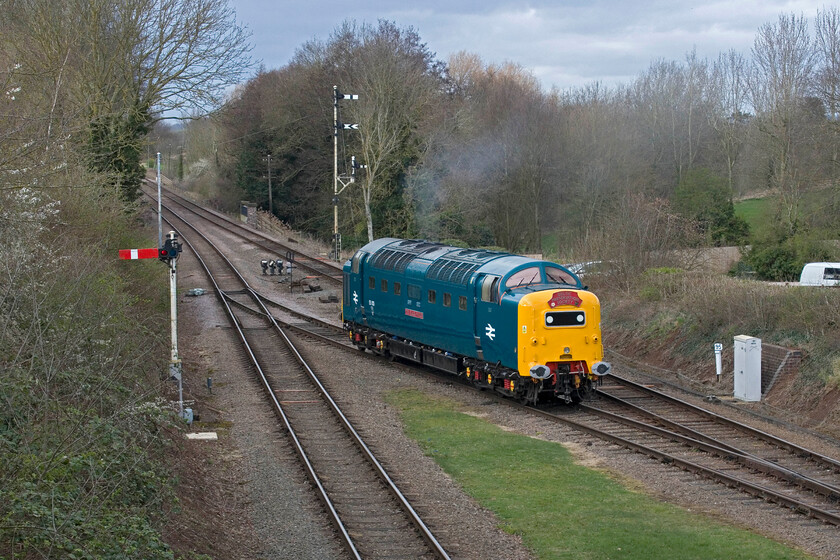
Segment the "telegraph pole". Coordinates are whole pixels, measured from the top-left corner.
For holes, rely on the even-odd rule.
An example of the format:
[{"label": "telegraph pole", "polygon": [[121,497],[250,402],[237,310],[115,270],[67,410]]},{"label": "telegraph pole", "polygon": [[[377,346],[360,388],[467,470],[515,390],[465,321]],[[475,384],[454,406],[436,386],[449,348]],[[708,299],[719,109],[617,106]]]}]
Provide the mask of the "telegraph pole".
[{"label": "telegraph pole", "polygon": [[[338,122],[338,101],[341,99],[358,100],[360,96],[351,94],[341,94],[335,84],[333,88],[334,112],[334,195],[333,199],[334,213],[334,257],[336,261],[340,262],[341,241],[338,229],[338,195],[351,183],[355,180],[353,176],[345,177],[339,176],[338,169],[338,136],[339,130],[358,130],[359,124],[343,124]],[[343,187],[339,190],[339,181]]]},{"label": "telegraph pole", "polygon": [[269,153],[267,157],[268,163],[268,190],[269,212],[272,216],[273,214],[272,192],[271,173],[271,154]]},{"label": "telegraph pole", "polygon": [[161,191],[161,153],[157,152],[156,158],[157,180],[158,209],[158,248],[163,246],[162,232]]}]

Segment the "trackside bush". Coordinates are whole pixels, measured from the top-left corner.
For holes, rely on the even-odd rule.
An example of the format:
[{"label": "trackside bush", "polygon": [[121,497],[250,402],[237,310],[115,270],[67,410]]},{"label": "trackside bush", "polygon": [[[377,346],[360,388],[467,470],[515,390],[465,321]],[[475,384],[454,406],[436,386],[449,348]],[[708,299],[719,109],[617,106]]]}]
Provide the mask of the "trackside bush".
[{"label": "trackside bush", "polygon": [[[166,351],[148,352],[161,346],[152,334],[152,326],[166,323],[165,315],[155,314],[159,301],[165,301],[165,272],[157,266],[159,291],[134,286],[118,274],[114,238],[127,235],[129,215],[109,207],[93,186],[71,192],[51,191],[63,203],[59,206],[42,193],[6,198],[0,206],[0,237],[15,241],[0,245],[0,448],[0,557],[8,560],[36,558],[109,559],[175,558],[160,532],[163,516],[175,503],[172,478],[161,461],[168,439],[161,434],[172,416],[152,402],[158,391],[158,372],[163,370]],[[102,231],[103,223],[113,230]]]}]

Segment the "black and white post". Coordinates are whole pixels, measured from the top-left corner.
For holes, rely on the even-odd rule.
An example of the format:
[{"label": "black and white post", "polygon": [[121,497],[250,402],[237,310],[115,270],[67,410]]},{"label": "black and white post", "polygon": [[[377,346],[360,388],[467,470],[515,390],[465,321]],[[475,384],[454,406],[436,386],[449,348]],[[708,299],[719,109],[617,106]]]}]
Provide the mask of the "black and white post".
[{"label": "black and white post", "polygon": [[[359,124],[341,124],[338,120],[338,103],[339,99],[356,100],[360,99],[358,95],[350,94],[343,94],[338,91],[338,87],[334,85],[334,91],[333,96],[334,104],[334,195],[333,199],[334,213],[334,241],[333,254],[336,261],[340,262],[341,242],[338,230],[338,196],[350,183],[354,182],[354,176],[339,176],[338,167],[338,138],[339,130],[359,130]],[[342,185],[341,191],[338,189],[339,181]]]}]

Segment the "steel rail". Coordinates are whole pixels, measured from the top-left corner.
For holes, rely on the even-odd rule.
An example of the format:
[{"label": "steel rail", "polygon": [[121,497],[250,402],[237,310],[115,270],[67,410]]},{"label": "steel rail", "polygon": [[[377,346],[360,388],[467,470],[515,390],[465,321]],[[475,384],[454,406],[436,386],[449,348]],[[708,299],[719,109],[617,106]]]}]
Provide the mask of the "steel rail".
[{"label": "steel rail", "polygon": [[[615,422],[663,437],[726,459],[731,459],[744,466],[787,481],[824,496],[830,500],[840,501],[840,491],[837,487],[817,480],[722,442],[691,429],[672,422],[657,415],[652,416],[668,425],[672,429],[665,429],[642,422],[617,414],[584,404],[581,404],[580,409]],[[689,432],[691,436],[678,433],[674,429],[683,430]],[[626,403],[632,408],[632,404]]]},{"label": "steel rail", "polygon": [[[738,429],[771,444],[812,460],[822,462],[840,472],[840,462],[830,457],[812,451],[763,431],[730,419],[678,398],[611,373],[606,378],[612,378],[634,389],[689,409],[696,413],[707,417],[722,425]],[[599,394],[609,395],[598,390]]]},{"label": "steel rail", "polygon": [[[245,289],[263,309],[263,314],[267,317],[292,353],[321,393],[348,433],[391,493],[396,499],[436,556],[442,559],[449,560],[448,554],[422,519],[369,448],[303,357],[297,348],[265,306],[260,295],[253,289],[230,261],[210,240],[176,212],[167,207],[166,209],[194,231],[223,259],[245,287]],[[271,398],[275,408],[293,439],[297,452],[305,464],[307,470],[318,488],[321,497],[338,527],[342,537],[352,554],[359,558],[358,552],[349,534],[344,526],[325,489],[307,456],[305,451],[258,361],[228,303],[226,292],[219,287],[206,264],[190,241],[179,232],[182,238],[192,249],[214,286],[216,293],[223,302],[237,333],[258,373],[263,386]],[[166,221],[177,231],[175,226],[168,220]]]},{"label": "steel rail", "polygon": [[[179,235],[182,241],[188,245],[201,265],[225,309],[229,319],[239,338],[241,343],[258,375],[260,381],[272,403],[274,411],[280,418],[290,437],[296,452],[303,465],[308,476],[317,489],[317,494],[327,510],[329,516],[347,550],[355,559],[363,560],[316,471],[283,409],[281,404],[273,391],[265,373],[261,366],[242,329],[227,301],[224,291],[220,288],[207,264],[193,245],[170,220],[164,218],[167,222]],[[218,252],[222,259],[228,262],[234,272],[245,283],[243,278],[224,255]],[[185,224],[189,223],[179,217]],[[215,246],[204,238],[209,243],[215,248]]]},{"label": "steel rail", "polygon": [[642,453],[667,464],[673,464],[687,471],[702,475],[740,489],[756,497],[777,503],[808,515],[811,517],[833,525],[840,526],[840,514],[817,508],[794,499],[772,489],[742,480],[722,472],[653,448],[604,431],[574,420],[512,402],[507,402],[500,397],[500,401],[515,407],[527,408],[531,413],[541,416],[555,422],[563,423],[607,441],[618,444],[628,449]]},{"label": "steel rail", "polygon": [[[656,420],[680,430],[688,432],[691,437],[616,414],[585,405],[580,407],[589,412],[636,429],[654,434],[726,459],[731,459],[744,466],[776,477],[834,500],[840,500],[840,489],[816,480],[751,454],[645,410],[630,403],[625,404]],[[832,524],[840,525],[840,517],[832,513],[801,502],[764,486],[760,486],[702,465],[602,431],[560,416],[529,407],[523,407],[506,399],[499,398],[501,402],[524,409],[528,413],[545,415],[553,421],[564,422],[635,451],[640,452],[662,461],[725,483],[730,486],[736,486],[757,497],[775,502],[799,511],[807,512],[813,517]],[[327,342],[336,344],[347,350],[356,349],[351,345],[338,343],[334,340],[303,328],[290,325],[294,329]],[[739,426],[737,422],[724,419]],[[618,399],[611,395],[610,399]]]},{"label": "steel rail", "polygon": [[[267,251],[274,253],[278,251],[262,242],[251,238],[248,236],[256,236],[264,241],[281,247],[283,251],[290,252],[301,256],[306,260],[295,260],[295,265],[305,269],[321,278],[324,278],[338,285],[342,284],[343,269],[329,261],[323,260],[275,239],[261,232],[248,228],[231,220],[227,217],[193,202],[168,189],[163,189],[164,194],[177,204],[202,219],[209,221],[219,227]],[[147,196],[154,199],[153,195],[143,190]],[[211,215],[212,219],[202,214],[202,213]],[[168,211],[173,211],[170,207],[166,207]],[[306,261],[319,264],[316,265],[310,264]],[[282,254],[278,257],[286,258]]]},{"label": "steel rail", "polygon": [[[739,479],[724,473],[603,431],[579,422],[530,407],[523,407],[506,399],[499,398],[500,402],[525,409],[531,413],[541,415],[553,421],[565,423],[577,429],[659,460],[665,463],[676,465],[685,470],[703,475],[731,486],[737,487],[754,496],[780,504],[830,524],[840,525],[840,515],[812,506],[791,498],[770,488]],[[788,449],[792,452],[806,455],[840,468],[840,463],[828,457],[811,451],[751,427],[746,426],[676,398],[643,386],[638,386],[639,390],[649,392],[683,406],[687,406],[711,417],[720,423],[746,430],[756,437]],[[713,444],[703,440],[713,439],[703,435],[696,439],[666,431],[643,423],[639,423],[645,430],[665,432],[659,436],[680,440],[685,444],[713,453],[734,458],[743,464],[757,468],[770,462],[722,443]],[[793,480],[807,487],[808,478],[784,468],[777,468],[776,472],[779,477],[788,480]],[[823,491],[811,489],[820,493],[828,492],[830,497],[834,497],[834,489],[821,483],[816,483],[823,486]],[[637,422],[614,414],[623,424]],[[638,385],[614,375],[617,380],[633,385]],[[304,329],[305,335],[320,336]],[[272,316],[266,308],[266,316]],[[260,298],[265,297],[253,292]],[[349,349],[349,345],[341,345]]]}]

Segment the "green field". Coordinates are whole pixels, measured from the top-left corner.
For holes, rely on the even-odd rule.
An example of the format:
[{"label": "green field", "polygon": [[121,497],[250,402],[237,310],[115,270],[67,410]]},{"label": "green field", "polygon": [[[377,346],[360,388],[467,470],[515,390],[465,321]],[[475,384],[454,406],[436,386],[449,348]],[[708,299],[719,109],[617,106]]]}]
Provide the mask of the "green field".
[{"label": "green field", "polygon": [[751,232],[755,233],[764,229],[773,215],[776,203],[775,199],[767,198],[757,198],[744,200],[739,202],[735,202],[734,207],[736,215],[741,217],[748,223]]},{"label": "green field", "polygon": [[507,532],[518,535],[539,559],[629,559],[640,560],[663,559],[673,560],[688,559],[802,559],[811,557],[763,537],[684,510],[627,488],[607,473],[580,466],[565,446],[507,432],[494,425],[461,411],[456,403],[415,391],[403,391],[389,395],[389,401],[400,409],[407,433],[459,484],[483,506],[495,512]]}]

